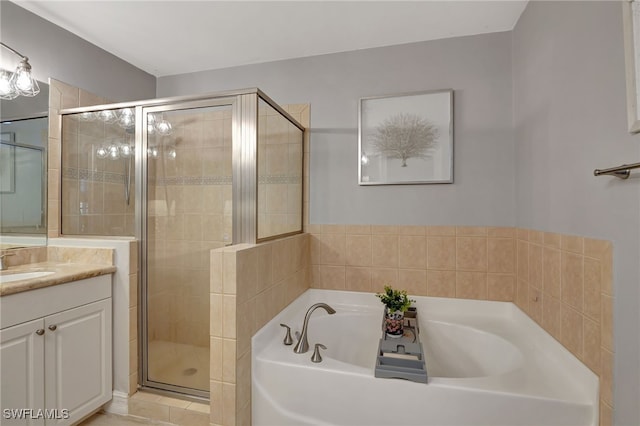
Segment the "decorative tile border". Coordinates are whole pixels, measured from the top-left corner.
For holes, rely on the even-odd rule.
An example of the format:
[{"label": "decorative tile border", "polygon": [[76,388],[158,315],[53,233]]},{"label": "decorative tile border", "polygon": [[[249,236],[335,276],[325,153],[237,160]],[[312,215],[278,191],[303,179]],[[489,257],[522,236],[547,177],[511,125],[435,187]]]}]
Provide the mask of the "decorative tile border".
[{"label": "decorative tile border", "polygon": [[115,183],[123,184],[125,181],[125,174],[109,172],[84,169],[68,168],[63,168],[62,175],[63,178],[72,179],[76,179],[94,182]]}]

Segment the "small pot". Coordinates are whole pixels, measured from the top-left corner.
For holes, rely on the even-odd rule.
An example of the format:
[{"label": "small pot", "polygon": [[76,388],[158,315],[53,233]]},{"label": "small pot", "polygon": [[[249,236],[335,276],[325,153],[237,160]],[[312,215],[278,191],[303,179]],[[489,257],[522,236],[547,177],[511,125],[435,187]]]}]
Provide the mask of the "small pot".
[{"label": "small pot", "polygon": [[385,320],[384,324],[385,330],[386,335],[391,338],[399,338],[403,336],[404,331],[403,327],[404,319],[404,311],[394,311],[392,312],[385,308]]}]

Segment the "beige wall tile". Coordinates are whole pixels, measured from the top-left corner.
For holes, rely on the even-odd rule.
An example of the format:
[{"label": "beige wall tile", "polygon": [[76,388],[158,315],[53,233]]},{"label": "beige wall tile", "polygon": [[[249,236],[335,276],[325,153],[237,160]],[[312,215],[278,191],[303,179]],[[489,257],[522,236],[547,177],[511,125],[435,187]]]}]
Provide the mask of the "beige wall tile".
[{"label": "beige wall tile", "polygon": [[582,361],[595,373],[599,375],[600,373],[600,348],[601,350],[600,339],[601,333],[600,324],[585,317],[583,325],[584,329],[583,333],[584,337],[583,348],[583,354]]},{"label": "beige wall tile", "polygon": [[477,299],[482,300],[487,298],[487,274],[483,272],[478,272],[456,271],[456,298]]},{"label": "beige wall tile", "polygon": [[371,264],[372,255],[371,236],[369,235],[356,235],[346,234],[346,265],[351,266],[370,266]]},{"label": "beige wall tile", "polygon": [[219,249],[210,252],[210,292],[215,293],[223,293],[223,261],[222,263],[223,256],[222,251]]},{"label": "beige wall tile", "polygon": [[236,252],[228,252],[224,251],[223,254],[223,293],[228,294],[236,294]]},{"label": "beige wall tile", "polygon": [[523,280],[517,277],[516,282],[516,297],[515,301],[517,306],[521,309],[526,312],[528,309],[528,284]]},{"label": "beige wall tile", "polygon": [[542,324],[543,316],[543,300],[542,293],[539,289],[529,285],[528,288],[528,308],[527,312],[530,317],[539,324]]},{"label": "beige wall tile", "polygon": [[406,290],[410,295],[423,296],[427,295],[427,281],[426,270],[410,269],[398,269],[398,278],[397,287]]},{"label": "beige wall tile", "polygon": [[584,314],[596,321],[599,322],[600,318],[601,305],[600,301],[601,293],[600,287],[601,273],[601,268],[600,261],[584,257]]},{"label": "beige wall tile", "polygon": [[447,297],[452,298],[456,296],[455,288],[456,280],[456,271],[449,271],[427,270],[427,295],[433,297]]},{"label": "beige wall tile", "polygon": [[527,229],[521,228],[517,228],[517,239],[523,241],[528,241],[529,239],[529,230]]},{"label": "beige wall tile", "polygon": [[592,258],[598,260],[602,260],[602,257],[608,248],[610,244],[608,241],[588,238],[584,238],[584,256]]},{"label": "beige wall tile", "polygon": [[[528,282],[529,272],[529,243],[519,239],[516,244],[517,266],[517,278],[526,282]],[[520,232],[520,228],[518,231]]]},{"label": "beige wall tile", "polygon": [[272,279],[272,249],[271,244],[264,244],[257,247],[258,255],[258,275],[256,285],[256,293],[260,293],[273,284]]},{"label": "beige wall tile", "polygon": [[529,230],[529,242],[536,244],[542,245],[544,242],[544,233],[540,231],[534,230]]},{"label": "beige wall tile", "polygon": [[601,400],[613,407],[613,353],[605,349],[601,349],[601,365],[600,369],[601,373],[600,378],[600,392]]},{"label": "beige wall tile", "polygon": [[236,383],[236,339],[222,339],[222,378],[223,382],[230,383]]},{"label": "beige wall tile", "polygon": [[[346,242],[345,235],[337,233],[339,234],[318,234],[312,236],[311,245],[311,251],[313,254],[314,258],[311,263],[323,265],[344,265],[345,263]],[[274,265],[277,263],[275,259],[275,250],[274,253]],[[274,268],[272,273],[276,274],[276,269]]]},{"label": "beige wall tile", "polygon": [[487,279],[488,299],[498,301],[514,301],[515,297],[515,276],[512,274],[500,274],[488,273]]},{"label": "beige wall tile", "polygon": [[451,236],[446,237],[434,236],[429,236],[427,239],[427,268],[430,269],[455,270],[456,266],[456,238]]},{"label": "beige wall tile", "polygon": [[427,235],[432,236],[455,236],[456,234],[456,227],[454,226],[428,226],[427,229]]},{"label": "beige wall tile", "polygon": [[516,239],[516,228],[510,227],[489,227],[487,230],[488,237],[499,238],[505,238]]},{"label": "beige wall tile", "polygon": [[398,225],[397,230],[398,235],[424,236],[426,235],[426,227],[424,226],[399,226]]},{"label": "beige wall tile", "polygon": [[603,293],[613,297],[613,251],[611,245],[609,245],[608,250],[606,250],[602,257],[602,261],[601,265],[602,269],[601,284],[601,289]]},{"label": "beige wall tile", "polygon": [[223,339],[218,337],[210,337],[210,380],[222,381],[223,373]]},{"label": "beige wall tile", "polygon": [[351,291],[371,292],[371,268],[353,267],[346,266],[346,276],[345,289]]},{"label": "beige wall tile", "polygon": [[371,225],[371,233],[376,235],[380,235],[387,234],[396,235],[398,234],[397,227],[397,226],[375,225]]},{"label": "beige wall tile", "polygon": [[543,289],[543,249],[541,245],[533,244],[529,244],[529,285],[539,289]]},{"label": "beige wall tile", "polygon": [[222,337],[236,339],[236,296],[232,295],[223,295],[223,310],[222,333]]},{"label": "beige wall tile", "polygon": [[210,383],[210,419],[211,423],[215,424],[222,425],[223,421],[223,407],[224,403],[223,394],[223,385],[221,381],[212,381]]},{"label": "beige wall tile", "polygon": [[469,237],[458,237],[456,240],[456,265],[458,270],[482,271],[487,272],[487,238]]},{"label": "beige wall tile", "polygon": [[236,424],[236,384],[223,383],[222,386],[222,425],[227,426],[231,426]]},{"label": "beige wall tile", "polygon": [[422,236],[400,235],[398,238],[398,268],[405,268],[426,269],[426,254],[427,250],[426,243],[426,239]]},{"label": "beige wall tile", "polygon": [[348,235],[370,235],[371,233],[371,226],[369,225],[346,225],[345,229],[345,233]]},{"label": "beige wall tile", "polygon": [[614,342],[613,315],[613,298],[606,295],[602,295],[601,302],[602,309],[601,312],[601,343],[604,348],[612,352],[614,351]]},{"label": "beige wall tile", "polygon": [[372,249],[372,266],[377,267],[398,267],[398,237],[395,235],[372,235],[371,239]]},{"label": "beige wall tile", "polygon": [[561,343],[578,358],[581,358],[583,346],[583,316],[567,304],[562,303],[561,310]]},{"label": "beige wall tile", "polygon": [[567,252],[562,252],[561,269],[562,296],[561,300],[581,312],[583,311],[584,283],[583,257],[579,255]]},{"label": "beige wall tile", "polygon": [[567,235],[561,235],[561,246],[562,250],[567,251],[579,254],[584,254],[584,239],[583,237]]},{"label": "beige wall tile", "polygon": [[558,299],[561,297],[561,251],[545,247],[543,250],[543,291]]},{"label": "beige wall tile", "polygon": [[489,238],[487,242],[488,254],[488,271],[498,273],[515,273],[516,260],[515,251],[515,240],[510,238]]},{"label": "beige wall tile", "polygon": [[394,287],[397,286],[398,274],[398,270],[394,268],[371,268],[371,292],[381,293],[386,285]]},{"label": "beige wall tile", "polygon": [[319,265],[321,266],[312,267],[312,277],[313,287],[317,288],[339,290],[345,290],[345,266],[331,266]]},{"label": "beige wall tile", "polygon": [[487,236],[488,232],[487,227],[465,226],[456,226],[456,236]]},{"label": "beige wall tile", "polygon": [[561,334],[561,301],[547,294],[543,294],[543,320],[542,322],[543,328],[558,340],[560,340]]},{"label": "beige wall tile", "polygon": [[561,249],[561,238],[560,234],[551,233],[549,232],[545,232],[543,236],[543,241],[545,246],[557,249]]},{"label": "beige wall tile", "polygon": [[220,294],[210,294],[210,336],[223,337],[223,296]]}]

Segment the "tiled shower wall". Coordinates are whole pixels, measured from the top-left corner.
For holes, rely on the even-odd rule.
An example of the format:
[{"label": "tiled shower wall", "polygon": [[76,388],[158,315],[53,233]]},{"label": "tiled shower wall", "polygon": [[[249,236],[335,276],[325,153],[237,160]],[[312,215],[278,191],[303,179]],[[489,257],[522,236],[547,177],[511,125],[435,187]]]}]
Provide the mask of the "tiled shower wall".
[{"label": "tiled shower wall", "polygon": [[600,377],[600,412],[602,425],[611,424],[612,410],[613,333],[612,248],[608,241],[515,228],[474,227],[339,225],[308,225],[308,231],[311,235],[311,272],[313,288],[373,292],[381,292],[385,284],[404,289],[413,295],[505,301],[514,302],[525,312]]}]

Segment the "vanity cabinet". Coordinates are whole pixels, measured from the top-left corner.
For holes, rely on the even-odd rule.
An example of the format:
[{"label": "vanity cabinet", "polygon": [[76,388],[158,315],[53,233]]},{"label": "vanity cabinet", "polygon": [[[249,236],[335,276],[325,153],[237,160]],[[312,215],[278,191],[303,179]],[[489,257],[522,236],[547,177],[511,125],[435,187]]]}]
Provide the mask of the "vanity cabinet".
[{"label": "vanity cabinet", "polygon": [[[0,398],[1,402],[0,423],[4,425],[67,425],[76,422],[100,407],[112,398],[112,319],[111,274],[94,278],[1,297],[0,364],[1,378]],[[19,304],[26,313],[14,309],[13,316],[4,314],[5,307]],[[11,419],[19,409],[26,409],[21,420]],[[23,321],[25,317],[36,314],[36,318]]]}]

